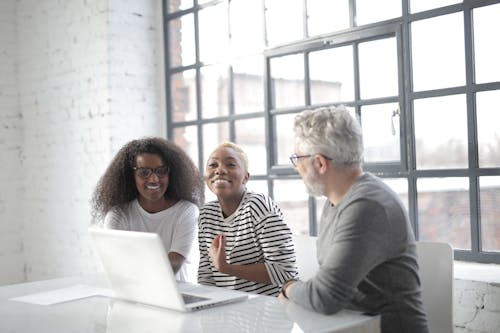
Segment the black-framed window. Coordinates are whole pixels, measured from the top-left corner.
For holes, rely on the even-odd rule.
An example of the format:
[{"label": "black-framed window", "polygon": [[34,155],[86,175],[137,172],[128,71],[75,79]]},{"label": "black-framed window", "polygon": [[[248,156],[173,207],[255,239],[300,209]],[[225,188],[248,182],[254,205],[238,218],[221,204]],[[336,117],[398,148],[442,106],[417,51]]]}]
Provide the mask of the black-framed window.
[{"label": "black-framed window", "polygon": [[316,235],[318,216],[325,199],[308,196],[298,175],[289,163],[288,156],[294,152],[292,124],[294,115],[305,109],[343,104],[360,120],[363,130],[365,150],[364,169],[379,175],[400,195],[407,206],[415,233],[420,240],[449,242],[455,247],[455,259],[500,263],[500,125],[500,46],[497,35],[500,30],[500,0],[455,1],[391,0],[380,2],[365,0],[324,1],[320,0],[164,0],[167,115],[167,136],[185,149],[203,172],[206,157],[221,141],[230,140],[242,146],[249,155],[251,178],[249,188],[271,195],[280,205],[293,232]]}]

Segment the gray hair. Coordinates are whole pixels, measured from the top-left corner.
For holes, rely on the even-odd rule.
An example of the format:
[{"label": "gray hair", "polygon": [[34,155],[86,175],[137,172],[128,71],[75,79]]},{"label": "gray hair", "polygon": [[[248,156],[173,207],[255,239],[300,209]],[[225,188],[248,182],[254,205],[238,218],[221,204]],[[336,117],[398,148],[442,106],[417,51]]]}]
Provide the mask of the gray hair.
[{"label": "gray hair", "polygon": [[350,115],[343,106],[335,108],[320,108],[313,110],[307,110],[302,112],[295,117],[294,128],[297,146],[303,154],[321,154],[332,159],[336,167],[341,168],[348,168],[362,165],[363,153],[362,130],[358,121]]}]

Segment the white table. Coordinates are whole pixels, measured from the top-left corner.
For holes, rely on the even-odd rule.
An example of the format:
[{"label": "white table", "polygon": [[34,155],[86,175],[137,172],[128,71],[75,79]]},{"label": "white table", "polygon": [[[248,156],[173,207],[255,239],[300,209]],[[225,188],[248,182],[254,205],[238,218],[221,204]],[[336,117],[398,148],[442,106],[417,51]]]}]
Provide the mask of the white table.
[{"label": "white table", "polygon": [[344,311],[334,315],[326,316],[308,311],[288,301],[266,296],[256,296],[246,301],[216,307],[190,313],[184,313],[96,296],[48,306],[17,302],[8,299],[15,297],[72,286],[83,282],[78,278],[65,278],[21,284],[0,287],[0,333],[44,333],[71,332],[100,333],[163,332],[212,332],[216,333],[253,332],[257,333],[276,332],[313,332],[380,333],[380,318],[376,316],[366,316],[356,312]]}]

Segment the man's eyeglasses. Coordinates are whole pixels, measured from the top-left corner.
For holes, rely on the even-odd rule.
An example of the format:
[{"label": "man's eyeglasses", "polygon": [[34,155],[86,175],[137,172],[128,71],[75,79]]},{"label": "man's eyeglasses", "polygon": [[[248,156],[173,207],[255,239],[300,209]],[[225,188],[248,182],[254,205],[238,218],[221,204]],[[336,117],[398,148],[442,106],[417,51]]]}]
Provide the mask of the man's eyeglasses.
[{"label": "man's eyeglasses", "polygon": [[297,164],[298,159],[303,158],[309,157],[313,156],[311,154],[307,155],[302,155],[292,154],[289,158],[293,166],[295,167]]},{"label": "man's eyeglasses", "polygon": [[[303,158],[314,156],[312,154],[304,155],[298,155],[294,153],[289,158],[293,166],[296,167],[298,159]],[[319,155],[323,156],[326,159],[332,161],[330,160],[334,160],[332,158],[325,156],[321,154]]]},{"label": "man's eyeglasses", "polygon": [[154,169],[150,168],[140,167],[133,167],[133,169],[139,177],[143,178],[145,179],[149,177],[154,173],[160,178],[162,178],[168,175],[169,170],[168,166],[161,166],[159,167]]}]

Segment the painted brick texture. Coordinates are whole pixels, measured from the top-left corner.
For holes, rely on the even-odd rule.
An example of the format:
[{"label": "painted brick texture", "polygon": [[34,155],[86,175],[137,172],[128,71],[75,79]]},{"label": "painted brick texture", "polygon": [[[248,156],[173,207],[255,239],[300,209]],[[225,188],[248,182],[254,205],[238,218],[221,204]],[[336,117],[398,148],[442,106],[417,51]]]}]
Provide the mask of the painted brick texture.
[{"label": "painted brick texture", "polygon": [[23,177],[21,167],[23,125],[21,112],[18,107],[17,82],[17,69],[16,4],[14,0],[0,1],[0,143],[1,164],[0,181],[1,186],[0,197],[0,284],[14,283],[24,279],[24,268],[23,245],[21,237],[23,217],[20,198],[22,198],[24,191]]},{"label": "painted brick texture", "polygon": [[500,332],[500,283],[494,283],[480,282],[461,280],[456,279],[454,283],[454,317],[455,333],[493,333]]},{"label": "painted brick texture", "polygon": [[0,92],[0,151],[2,158],[2,172],[0,178],[3,190],[0,196],[0,261],[2,265],[0,284],[37,280],[71,275],[88,274],[96,270],[95,257],[87,232],[90,221],[90,196],[97,181],[114,154],[125,142],[138,137],[152,135],[165,135],[164,113],[158,109],[163,109],[162,69],[161,19],[160,1],[104,0],[68,1],[44,0],[10,0],[0,2],[0,71],[1,75]]}]

